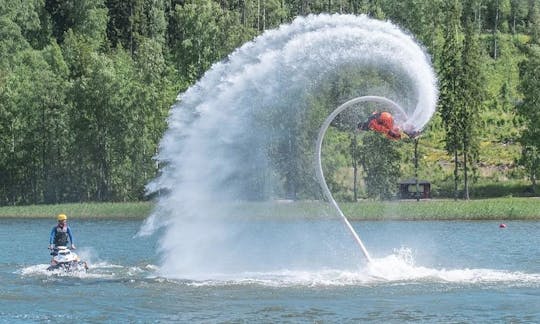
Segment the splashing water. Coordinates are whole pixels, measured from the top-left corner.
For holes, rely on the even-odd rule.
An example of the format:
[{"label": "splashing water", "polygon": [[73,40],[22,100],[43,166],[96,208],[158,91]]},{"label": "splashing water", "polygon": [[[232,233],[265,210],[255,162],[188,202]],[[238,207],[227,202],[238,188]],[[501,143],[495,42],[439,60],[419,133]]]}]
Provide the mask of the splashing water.
[{"label": "splashing water", "polygon": [[[390,23],[352,15],[318,15],[298,18],[288,25],[269,31],[239,48],[224,61],[216,64],[193,86],[180,96],[171,111],[168,130],[162,140],[158,159],[166,166],[160,176],[148,186],[149,191],[161,193],[156,209],[141,228],[140,235],[150,234],[159,230],[163,264],[161,270],[165,276],[188,276],[192,274],[283,269],[322,269],[332,267],[354,268],[358,266],[359,250],[334,220],[323,222],[326,227],[308,231],[301,225],[307,220],[288,219],[277,222],[262,216],[255,225],[241,216],[280,215],[282,206],[262,202],[293,196],[306,200],[320,201],[324,199],[315,174],[314,145],[319,128],[327,116],[339,105],[355,97],[369,95],[387,98],[398,104],[406,114],[395,121],[403,128],[412,131],[421,131],[434,113],[437,96],[436,79],[427,55],[412,37]],[[298,216],[336,216],[335,211],[314,203],[318,207],[292,213]],[[370,114],[374,107],[360,106],[360,110]],[[327,98],[329,94],[335,94],[333,101]]]},{"label": "splashing water", "polygon": [[224,277],[214,276],[210,279],[204,278],[200,281],[189,282],[191,285],[202,286],[214,286],[236,284],[248,284],[253,283],[265,286],[281,287],[298,286],[318,286],[385,285],[405,282],[410,283],[440,284],[447,287],[452,287],[451,284],[479,285],[485,287],[493,285],[501,285],[517,287],[522,286],[530,286],[537,287],[540,283],[540,274],[479,268],[463,269],[438,269],[416,265],[413,251],[409,248],[401,247],[389,255],[381,258],[375,258],[363,268],[356,271],[348,271],[341,269],[324,269],[316,271],[296,271],[284,270],[272,272],[253,272],[241,273]]}]

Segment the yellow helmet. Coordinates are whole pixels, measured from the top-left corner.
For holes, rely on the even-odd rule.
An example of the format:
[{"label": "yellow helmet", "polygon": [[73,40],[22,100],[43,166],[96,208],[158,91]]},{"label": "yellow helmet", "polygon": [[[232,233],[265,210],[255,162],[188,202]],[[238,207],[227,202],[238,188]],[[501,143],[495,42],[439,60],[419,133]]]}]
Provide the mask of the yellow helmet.
[{"label": "yellow helmet", "polygon": [[64,214],[58,214],[57,216],[57,220],[59,221],[63,220],[67,220],[67,216]]}]

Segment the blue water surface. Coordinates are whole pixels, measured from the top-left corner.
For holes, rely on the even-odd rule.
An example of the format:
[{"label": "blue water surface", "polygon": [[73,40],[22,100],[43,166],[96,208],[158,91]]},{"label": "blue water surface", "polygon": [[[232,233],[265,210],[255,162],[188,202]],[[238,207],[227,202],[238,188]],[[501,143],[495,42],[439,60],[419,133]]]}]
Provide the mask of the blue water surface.
[{"label": "blue water surface", "polygon": [[[357,271],[335,268],[330,263],[327,270],[288,271],[285,264],[282,271],[239,273],[233,277],[198,280],[177,278],[169,279],[160,275],[159,236],[135,237],[142,222],[130,220],[72,220],[70,224],[77,240],[77,252],[90,263],[90,270],[86,273],[62,274],[45,271],[49,258],[47,247],[49,232],[55,221],[31,219],[1,219],[0,224],[2,251],[0,258],[0,323],[30,323],[75,321],[82,322],[100,322],[165,323],[169,322],[238,323],[310,323],[317,322],[332,323],[465,322],[540,323],[540,221],[512,221],[502,230],[495,221],[467,222],[415,222],[395,221],[357,222],[353,224],[362,238],[374,261],[369,265],[362,261]],[[282,227],[295,226],[292,222],[282,222]]]}]

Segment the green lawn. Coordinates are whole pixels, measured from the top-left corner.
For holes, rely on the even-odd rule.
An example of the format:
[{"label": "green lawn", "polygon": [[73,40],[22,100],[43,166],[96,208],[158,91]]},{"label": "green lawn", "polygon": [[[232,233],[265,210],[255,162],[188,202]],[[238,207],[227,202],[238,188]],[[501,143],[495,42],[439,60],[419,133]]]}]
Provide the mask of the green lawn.
[{"label": "green lawn", "polygon": [[414,200],[409,201],[389,202],[374,202],[344,203],[340,205],[345,215],[350,219],[392,219],[415,220],[450,220],[454,219],[467,220],[512,219],[536,219],[540,220],[540,198],[513,198],[500,198],[471,200],[467,201],[461,200],[456,201],[452,200],[423,200],[418,202]]},{"label": "green lawn", "polygon": [[[529,220],[540,220],[540,198],[512,198],[483,199],[466,201],[461,200],[455,201],[451,200],[395,201],[390,202],[370,201],[363,201],[356,203],[338,203],[345,215],[352,220],[481,220],[510,220],[514,219]],[[66,213],[69,218],[92,218],[115,219],[122,218],[143,219],[151,213],[153,206],[152,202],[138,202],[134,203],[93,203],[50,205],[12,206],[0,207],[0,218],[54,218],[57,213]],[[322,204],[318,202],[297,202],[293,203],[248,203],[242,204],[243,216],[272,217],[308,217],[319,214],[321,209],[331,208],[328,204]]]},{"label": "green lawn", "polygon": [[54,218],[59,213],[65,213],[70,218],[103,218],[107,219],[124,218],[142,219],[148,216],[152,209],[153,204],[148,202],[130,202],[128,203],[76,203],[56,205],[42,205],[20,206],[10,206],[0,207],[0,218],[15,218],[19,217],[30,218]]}]

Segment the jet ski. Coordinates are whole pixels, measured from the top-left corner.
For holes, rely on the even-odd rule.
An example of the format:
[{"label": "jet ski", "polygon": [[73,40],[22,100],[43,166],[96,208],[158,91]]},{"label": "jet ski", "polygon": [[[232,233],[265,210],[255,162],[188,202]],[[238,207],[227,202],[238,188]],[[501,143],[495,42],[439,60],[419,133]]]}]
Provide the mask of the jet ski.
[{"label": "jet ski", "polygon": [[54,250],[50,253],[53,257],[50,264],[50,266],[46,269],[50,271],[57,270],[63,270],[67,272],[78,271],[88,271],[88,266],[86,262],[81,260],[79,256],[75,252],[71,251],[68,247],[64,246],[58,246],[53,249]]}]

